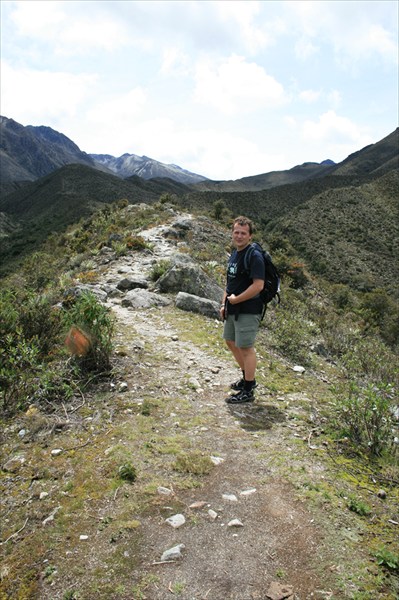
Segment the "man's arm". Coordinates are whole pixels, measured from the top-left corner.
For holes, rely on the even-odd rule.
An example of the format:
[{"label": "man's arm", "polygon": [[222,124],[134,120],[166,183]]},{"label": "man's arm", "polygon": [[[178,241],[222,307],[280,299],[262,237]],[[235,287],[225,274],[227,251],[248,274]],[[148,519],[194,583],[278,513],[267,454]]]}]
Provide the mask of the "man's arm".
[{"label": "man's arm", "polygon": [[262,290],[264,286],[264,279],[254,279],[252,284],[243,292],[237,296],[233,294],[227,297],[227,300],[233,305],[246,301],[254,297],[259,294]]}]

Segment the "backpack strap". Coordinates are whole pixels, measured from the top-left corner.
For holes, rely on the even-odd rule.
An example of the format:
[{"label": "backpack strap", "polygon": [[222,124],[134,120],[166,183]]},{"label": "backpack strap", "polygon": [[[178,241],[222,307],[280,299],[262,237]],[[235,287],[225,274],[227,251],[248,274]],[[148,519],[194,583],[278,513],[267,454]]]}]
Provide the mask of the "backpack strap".
[{"label": "backpack strap", "polygon": [[[250,262],[256,248],[254,243],[251,243],[247,248],[247,249],[244,256],[244,269],[243,273],[247,274],[249,277],[250,273]],[[240,306],[238,303],[237,308],[237,309],[235,313],[235,320],[237,320],[240,312]]]},{"label": "backpack strap", "polygon": [[247,249],[247,250],[244,256],[244,272],[250,273],[250,261],[255,250],[255,246],[252,242]]}]

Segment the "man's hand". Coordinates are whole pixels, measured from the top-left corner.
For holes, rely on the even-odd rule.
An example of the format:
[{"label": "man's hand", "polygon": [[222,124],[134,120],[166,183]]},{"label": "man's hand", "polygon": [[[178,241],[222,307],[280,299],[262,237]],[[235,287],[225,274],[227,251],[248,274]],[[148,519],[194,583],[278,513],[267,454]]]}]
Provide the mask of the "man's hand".
[{"label": "man's hand", "polygon": [[235,294],[231,294],[231,295],[227,297],[227,301],[228,300],[230,304],[234,305],[234,304],[238,303],[237,300],[237,296]]}]

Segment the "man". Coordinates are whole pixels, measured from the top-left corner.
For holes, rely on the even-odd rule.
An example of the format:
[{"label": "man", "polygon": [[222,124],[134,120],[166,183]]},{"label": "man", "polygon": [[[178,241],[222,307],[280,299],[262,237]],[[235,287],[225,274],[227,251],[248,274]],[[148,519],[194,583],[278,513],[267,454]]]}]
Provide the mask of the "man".
[{"label": "man", "polygon": [[223,337],[242,371],[242,378],[231,385],[232,389],[239,392],[226,398],[226,402],[230,404],[246,403],[254,401],[254,390],[256,386],[255,374],[257,361],[254,345],[261,319],[263,304],[259,296],[264,286],[265,272],[263,258],[257,250],[253,252],[250,261],[248,273],[244,268],[244,257],[252,241],[253,227],[251,220],[243,216],[239,216],[234,220],[232,230],[232,239],[235,249],[229,258],[227,272],[227,283],[220,311],[221,317],[224,321]]}]

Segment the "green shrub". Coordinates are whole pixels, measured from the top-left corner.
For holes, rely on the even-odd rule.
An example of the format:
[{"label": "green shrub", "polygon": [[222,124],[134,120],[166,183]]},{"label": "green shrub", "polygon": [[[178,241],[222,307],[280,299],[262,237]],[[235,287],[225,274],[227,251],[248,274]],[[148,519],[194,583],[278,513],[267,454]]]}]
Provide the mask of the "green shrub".
[{"label": "green shrub", "polygon": [[198,451],[195,451],[184,454],[181,454],[177,457],[173,467],[176,471],[186,473],[197,475],[202,475],[209,474],[212,469],[213,469],[214,465],[212,461],[209,456],[204,455]]},{"label": "green shrub", "polygon": [[348,393],[338,396],[334,403],[335,419],[335,426],[340,435],[346,435],[355,447],[372,455],[377,456],[394,449],[394,437],[393,408],[394,388],[388,384],[368,384],[365,388],[351,381]]},{"label": "green shrub", "polygon": [[349,498],[348,502],[348,506],[349,510],[350,510],[361,516],[367,516],[372,513],[371,512],[371,508],[365,503],[357,498],[353,496]]},{"label": "green shrub", "polygon": [[352,301],[350,288],[346,285],[342,284],[336,284],[331,286],[330,298],[335,306],[339,309],[345,309],[350,307]]},{"label": "green shrub", "polygon": [[66,330],[72,326],[77,326],[87,333],[91,343],[88,353],[83,356],[75,358],[83,371],[92,371],[98,373],[110,370],[110,359],[113,347],[112,341],[115,323],[108,308],[101,304],[92,292],[84,292],[63,312],[63,322]]},{"label": "green shrub", "polygon": [[376,289],[364,294],[360,306],[360,313],[367,325],[378,328],[377,330],[385,341],[392,347],[398,346],[399,340],[399,312],[398,303],[391,298],[384,289]]},{"label": "green shrub", "polygon": [[33,400],[37,403],[41,402],[47,404],[54,402],[58,403],[73,396],[73,385],[71,375],[67,370],[65,363],[50,363],[43,360],[40,345],[34,337],[28,341],[24,337],[21,329],[17,328],[14,333],[8,333],[2,340],[0,348],[0,398],[2,410],[9,413],[25,409]]},{"label": "green shrub", "polygon": [[128,235],[125,240],[126,247],[130,250],[134,250],[139,251],[148,248],[148,244],[147,243],[143,237],[138,235],[134,236],[132,235]]},{"label": "green shrub", "polygon": [[[341,362],[351,379],[361,379],[383,384],[387,383],[398,387],[399,383],[399,363],[398,356],[389,348],[383,342],[379,337],[370,335],[366,337],[353,337],[345,352],[341,358]],[[350,339],[351,334],[348,327],[348,334]]]},{"label": "green shrub", "polygon": [[19,408],[23,408],[27,402],[29,397],[33,392],[33,384],[35,375],[39,367],[39,347],[32,339],[29,343],[24,339],[20,328],[16,328],[14,332],[10,332],[1,340],[0,353],[0,395],[3,411],[12,412]]},{"label": "green shrub", "polygon": [[311,342],[314,336],[317,332],[317,327],[314,322],[310,321],[308,317],[305,304],[301,302],[299,297],[296,296],[296,291],[288,295],[287,290],[281,303],[275,310],[269,309],[266,313],[265,322],[268,328],[271,332],[271,344],[275,349],[291,361],[299,362],[305,365],[309,364],[311,360],[310,349]]},{"label": "green shrub", "polygon": [[150,273],[150,277],[151,281],[157,281],[161,276],[165,274],[170,267],[170,263],[171,264],[169,260],[161,260],[153,266]]},{"label": "green shrub", "polygon": [[63,372],[62,365],[51,366],[60,353],[59,335],[61,328],[60,311],[53,307],[50,297],[44,294],[39,294],[21,288],[0,292],[0,397],[2,409],[9,412],[25,408],[33,399],[50,401],[56,398],[64,399],[72,393],[70,386],[66,382],[69,378]]},{"label": "green shrub", "polygon": [[124,464],[119,466],[118,470],[118,474],[119,478],[125,481],[132,482],[136,480],[137,476],[137,472],[134,466],[130,463],[126,463]]},{"label": "green shrub", "polygon": [[213,218],[219,221],[222,221],[224,216],[226,215],[227,209],[225,202],[223,200],[219,199],[214,202],[212,209],[212,213]]},{"label": "green shrub", "polygon": [[399,573],[399,555],[392,552],[384,546],[382,546],[376,551],[375,555],[378,564],[387,568],[391,570]]},{"label": "green shrub", "polygon": [[304,287],[308,283],[309,279],[304,270],[305,265],[303,263],[295,262],[291,262],[287,267],[285,272],[287,276],[288,276],[290,280],[289,284],[291,288],[298,289]]}]

